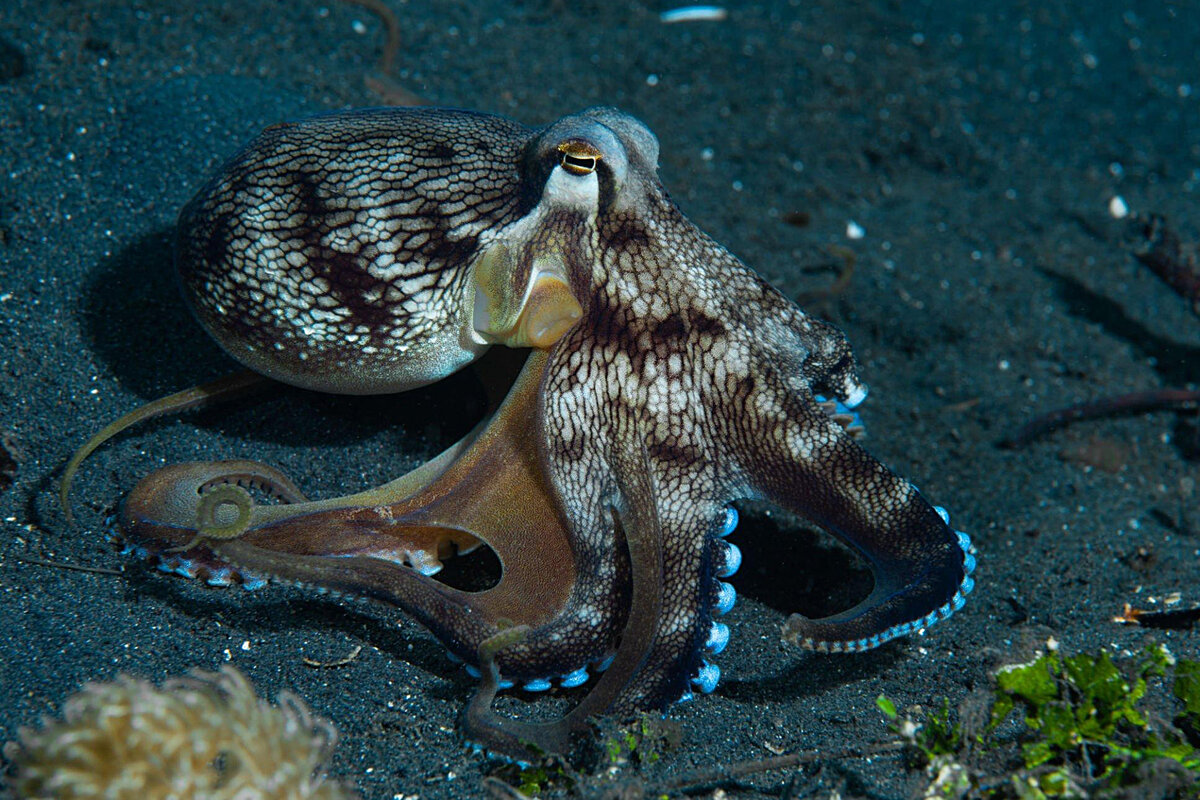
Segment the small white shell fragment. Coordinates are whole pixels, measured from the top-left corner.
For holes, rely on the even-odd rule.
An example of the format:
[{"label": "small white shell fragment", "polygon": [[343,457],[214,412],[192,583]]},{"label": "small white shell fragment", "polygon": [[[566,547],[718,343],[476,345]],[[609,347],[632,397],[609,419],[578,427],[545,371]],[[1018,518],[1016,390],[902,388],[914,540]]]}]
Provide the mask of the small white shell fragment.
[{"label": "small white shell fragment", "polygon": [[660,12],[660,21],[668,24],[673,23],[703,21],[722,21],[728,18],[728,12],[724,7],[708,5],[699,5],[682,7],[666,11]]},{"label": "small white shell fragment", "polygon": [[1123,219],[1129,215],[1129,209],[1127,203],[1120,195],[1114,195],[1109,201],[1108,206],[1108,210],[1111,216],[1116,219]]},{"label": "small white shell fragment", "polygon": [[853,220],[848,220],[846,228],[846,237],[853,240],[861,239],[865,237],[865,230],[860,224]]}]

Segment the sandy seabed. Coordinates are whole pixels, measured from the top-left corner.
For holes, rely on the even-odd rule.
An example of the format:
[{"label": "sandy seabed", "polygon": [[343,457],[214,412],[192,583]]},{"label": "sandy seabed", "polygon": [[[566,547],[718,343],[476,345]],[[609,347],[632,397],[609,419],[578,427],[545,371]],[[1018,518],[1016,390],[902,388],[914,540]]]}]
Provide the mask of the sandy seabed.
[{"label": "sandy seabed", "polygon": [[[403,40],[389,79],[435,104],[477,109],[540,125],[593,104],[613,104],[643,119],[660,137],[662,179],[688,217],[794,298],[828,287],[847,247],[858,263],[848,288],[807,308],[843,328],[872,392],[863,410],[870,450],[948,511],[978,547],[977,589],[951,622],[865,655],[802,655],[779,641],[787,613],[830,611],[870,585],[869,572],[803,526],[747,508],[734,539],[745,555],[718,690],[668,712],[681,727],[681,747],[635,775],[653,785],[700,768],[783,752],[869,746],[890,737],[873,702],[882,692],[902,705],[956,703],[986,689],[995,666],[1029,659],[1051,636],[1069,651],[1132,651],[1159,640],[1179,656],[1200,656],[1197,634],[1117,626],[1111,620],[1126,602],[1145,606],[1176,591],[1193,602],[1200,560],[1200,434],[1196,418],[1164,412],[1080,423],[1011,451],[997,443],[1036,413],[1106,395],[1200,381],[1200,320],[1131,256],[1130,222],[1112,211],[1162,214],[1186,239],[1200,237],[1195,209],[1200,177],[1200,12],[1194,4],[1043,3],[773,2],[731,6],[724,21],[663,24],[659,4],[593,2],[459,3],[395,2]],[[495,765],[465,748],[455,722],[474,685],[419,625],[385,608],[330,602],[296,589],[214,590],[129,562],[106,540],[103,521],[137,479],[163,463],[242,456],[280,465],[313,496],[330,496],[382,482],[428,458],[475,424],[484,396],[469,375],[400,397],[333,398],[292,390],[144,425],[94,454],[75,485],[77,525],[68,525],[55,499],[56,474],[74,449],[104,424],[146,401],[229,372],[234,366],[186,315],[171,277],[171,230],[179,209],[224,158],[265,125],[322,111],[383,103],[376,68],[384,28],[367,10],[338,2],[146,3],[5,1],[0,13],[0,433],[11,460],[0,496],[0,742],[55,709],[84,682],[130,673],[154,680],[233,662],[268,696],[290,687],[342,731],[332,771],[370,797],[473,798]],[[921,779],[896,755],[810,764],[800,780],[816,796],[906,798]],[[738,798],[777,796],[791,776],[767,772],[726,790]],[[334,660],[362,646],[350,665],[314,670],[301,659]],[[71,571],[44,562],[99,568],[117,573]]]}]

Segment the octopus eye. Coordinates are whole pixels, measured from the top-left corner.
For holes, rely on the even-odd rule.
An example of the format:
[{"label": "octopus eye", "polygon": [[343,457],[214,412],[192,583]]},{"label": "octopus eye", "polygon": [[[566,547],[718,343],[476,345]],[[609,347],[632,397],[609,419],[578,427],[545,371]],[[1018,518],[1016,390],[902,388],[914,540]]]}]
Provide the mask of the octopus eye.
[{"label": "octopus eye", "polygon": [[557,148],[559,155],[559,163],[562,168],[574,175],[581,176],[589,174],[595,171],[602,156],[601,151],[584,139],[569,139],[559,144]]}]

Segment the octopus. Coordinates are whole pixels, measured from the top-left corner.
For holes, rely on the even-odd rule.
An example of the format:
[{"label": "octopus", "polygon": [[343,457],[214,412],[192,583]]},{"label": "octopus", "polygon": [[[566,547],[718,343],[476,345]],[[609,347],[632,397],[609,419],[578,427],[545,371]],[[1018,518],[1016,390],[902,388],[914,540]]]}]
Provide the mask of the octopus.
[{"label": "octopus", "polygon": [[[271,579],[389,604],[416,618],[482,681],[462,713],[464,735],[497,753],[563,752],[592,716],[657,709],[715,687],[730,629],[718,619],[734,605],[740,550],[726,541],[739,519],[732,502],[749,498],[787,509],[831,533],[863,557],[875,578],[870,594],[847,610],[820,619],[791,614],[783,637],[801,648],[825,652],[862,651],[925,628],[958,610],[973,587],[971,541],[948,525],[948,516],[855,442],[856,406],[867,396],[848,343],[839,329],[809,316],[684,217],[657,177],[659,142],[642,122],[614,108],[595,107],[535,130],[499,116],[449,109],[378,108],[331,114],[268,128],[229,161],[181,212],[175,264],[188,303],[200,323],[233,358],[262,376],[309,389],[354,394],[399,392],[440,380],[500,345],[527,353],[518,375],[489,418],[431,461],[374,489],[311,501],[283,472],[245,460],[170,465],[144,478],[123,501],[117,525],[132,550],[157,557],[161,567],[218,584],[260,585]],[[560,719],[537,723],[497,712],[492,701],[505,688],[536,690],[581,686],[578,703]],[[483,547],[493,551],[502,571],[494,585],[472,592],[438,580],[445,559]]]}]

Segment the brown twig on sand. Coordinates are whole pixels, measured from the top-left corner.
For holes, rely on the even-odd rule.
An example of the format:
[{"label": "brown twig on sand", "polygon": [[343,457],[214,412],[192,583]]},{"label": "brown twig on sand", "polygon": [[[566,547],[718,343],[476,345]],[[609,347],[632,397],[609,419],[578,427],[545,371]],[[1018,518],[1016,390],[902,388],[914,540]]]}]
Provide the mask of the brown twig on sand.
[{"label": "brown twig on sand", "polygon": [[378,94],[390,105],[405,106],[413,106],[428,105],[428,101],[396,82],[390,75],[401,44],[401,30],[398,17],[383,0],[344,0],[344,2],[364,8],[379,17],[385,28],[385,42],[383,51],[376,65],[377,75],[364,74],[364,82],[367,87]]},{"label": "brown twig on sand", "polygon": [[1200,408],[1200,390],[1170,389],[1160,389],[1109,397],[1056,410],[1037,417],[1024,425],[1014,434],[1001,442],[1001,446],[1007,448],[1020,448],[1044,434],[1078,420],[1089,419],[1162,410],[1190,410]]},{"label": "brown twig on sand", "polygon": [[[1032,420],[999,444],[1003,447],[1012,448],[1023,446],[1043,434],[1078,420],[1162,410],[1194,410],[1200,407],[1200,390],[1168,388],[1113,396],[1049,412]],[[1200,261],[1195,243],[1184,244],[1159,214],[1138,220],[1144,243],[1133,255],[1158,276],[1174,291],[1191,304],[1192,310],[1200,316]]]},{"label": "brown twig on sand", "polygon": [[28,564],[64,570],[94,574],[123,577],[126,573],[120,570],[82,565],[23,556],[16,556],[17,560]]}]

